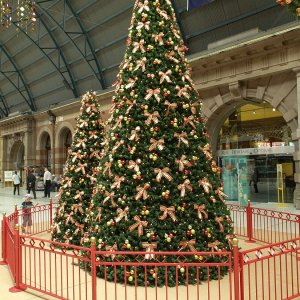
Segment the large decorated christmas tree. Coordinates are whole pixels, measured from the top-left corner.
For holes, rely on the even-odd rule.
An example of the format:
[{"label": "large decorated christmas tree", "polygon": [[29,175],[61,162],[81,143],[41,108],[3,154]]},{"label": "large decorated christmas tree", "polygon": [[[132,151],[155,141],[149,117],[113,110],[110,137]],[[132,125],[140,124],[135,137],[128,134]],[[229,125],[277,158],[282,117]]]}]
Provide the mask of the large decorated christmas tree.
[{"label": "large decorated christmas tree", "polygon": [[[172,5],[169,0],[137,0],[134,8],[124,60],[120,67],[113,104],[108,137],[108,148],[100,163],[98,182],[91,206],[92,210],[87,218],[91,220],[90,229],[96,239],[98,250],[157,251],[204,251],[213,252],[230,249],[226,236],[232,233],[232,226],[229,212],[224,202],[225,197],[219,175],[220,171],[212,155],[204,117],[202,113],[198,94],[193,85],[190,68],[185,57],[186,48],[180,34]],[[160,274],[149,274],[149,280],[157,278],[164,284],[164,272]],[[113,268],[108,268],[105,277],[113,279]],[[169,285],[174,284],[175,276],[169,276]],[[121,271],[117,276],[121,282],[124,275]],[[195,255],[191,258],[196,261],[203,259]],[[102,276],[104,271],[100,268],[97,275]],[[139,278],[138,282],[143,285],[143,280]],[[128,281],[135,281],[132,275]],[[144,276],[142,270],[138,276]],[[182,282],[187,282],[184,275]]]},{"label": "large decorated christmas tree", "polygon": [[100,107],[97,101],[97,97],[95,92],[88,92],[82,96],[80,114],[77,120],[77,126],[69,152],[63,177],[60,190],[58,194],[58,206],[51,232],[52,240],[59,242],[70,243],[76,245],[82,244],[82,239],[87,238],[88,234],[86,225],[87,221],[86,216],[86,212],[90,207],[90,202],[93,190],[97,180],[99,161],[102,155],[104,132],[104,127],[101,118],[100,111]]}]

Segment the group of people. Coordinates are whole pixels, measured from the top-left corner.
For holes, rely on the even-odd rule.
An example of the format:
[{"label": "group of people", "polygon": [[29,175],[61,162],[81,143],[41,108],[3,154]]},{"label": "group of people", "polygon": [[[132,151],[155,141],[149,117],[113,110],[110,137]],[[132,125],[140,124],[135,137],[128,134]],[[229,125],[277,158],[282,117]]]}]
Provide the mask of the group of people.
[{"label": "group of people", "polygon": [[[43,180],[44,182],[44,195],[45,199],[46,197],[50,198],[50,194],[51,190],[54,191],[58,191],[60,187],[60,183],[61,177],[59,176],[52,176],[51,172],[47,169],[49,168],[44,168]],[[34,169],[29,169],[28,172],[26,179],[26,188],[29,195],[32,192],[34,199],[36,199],[36,178]],[[12,178],[14,185],[14,190],[13,192],[15,196],[16,192],[20,195],[20,187],[21,179],[19,175],[18,176],[17,171],[16,170]]]}]

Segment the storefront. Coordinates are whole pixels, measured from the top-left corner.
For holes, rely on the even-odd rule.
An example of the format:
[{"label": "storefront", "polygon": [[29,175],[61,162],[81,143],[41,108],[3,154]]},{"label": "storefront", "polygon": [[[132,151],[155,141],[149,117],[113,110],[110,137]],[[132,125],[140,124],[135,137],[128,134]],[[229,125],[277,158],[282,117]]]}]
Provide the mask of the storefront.
[{"label": "storefront", "polygon": [[224,189],[229,201],[237,201],[243,205],[246,205],[248,199],[255,202],[274,202],[278,201],[277,167],[278,163],[282,165],[284,184],[284,194],[286,202],[292,202],[292,191],[294,186],[293,175],[294,171],[292,154],[294,151],[294,146],[283,146],[281,147],[257,148],[222,150],[218,151],[219,163],[222,167],[222,177],[224,184]]},{"label": "storefront", "polygon": [[[274,109],[265,105],[263,109],[264,122],[260,122],[260,116],[257,116],[257,111],[263,108],[251,105],[245,105],[234,112],[225,122],[220,133],[217,155],[219,164],[222,168],[222,177],[224,184],[224,190],[228,197],[228,201],[238,201],[241,205],[246,205],[248,199],[254,202],[275,202],[279,201],[289,202],[293,202],[293,192],[295,185],[293,176],[294,170],[293,154],[295,150],[285,123],[280,117],[279,113],[273,114]],[[283,189],[284,199],[278,197],[279,178],[277,170],[279,164],[282,169]]]}]

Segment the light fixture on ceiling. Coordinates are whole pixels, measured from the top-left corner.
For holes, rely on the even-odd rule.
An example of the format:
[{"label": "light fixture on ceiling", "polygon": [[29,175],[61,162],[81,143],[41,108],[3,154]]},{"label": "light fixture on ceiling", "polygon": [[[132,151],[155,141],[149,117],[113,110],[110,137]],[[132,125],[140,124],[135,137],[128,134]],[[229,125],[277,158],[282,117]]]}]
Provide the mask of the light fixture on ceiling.
[{"label": "light fixture on ceiling", "polygon": [[253,114],[256,114],[256,112],[257,111],[253,110]]},{"label": "light fixture on ceiling", "polygon": [[277,110],[274,108],[271,110],[274,112]]},{"label": "light fixture on ceiling", "polygon": [[17,26],[17,30],[19,27],[27,29],[30,25],[32,31],[33,29],[34,31],[36,20],[35,0],[0,0],[0,17],[2,29],[9,28],[13,23]]}]

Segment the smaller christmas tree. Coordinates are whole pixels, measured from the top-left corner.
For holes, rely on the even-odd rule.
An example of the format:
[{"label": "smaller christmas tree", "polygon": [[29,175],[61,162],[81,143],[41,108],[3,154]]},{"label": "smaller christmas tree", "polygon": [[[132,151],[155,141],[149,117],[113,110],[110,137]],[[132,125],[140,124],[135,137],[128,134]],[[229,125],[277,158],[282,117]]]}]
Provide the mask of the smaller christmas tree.
[{"label": "smaller christmas tree", "polygon": [[57,211],[51,232],[52,240],[59,242],[70,243],[76,245],[82,244],[82,239],[88,236],[86,225],[87,221],[86,216],[86,212],[90,207],[90,201],[93,190],[98,174],[99,159],[101,158],[104,141],[104,126],[101,119],[99,105],[97,101],[97,97],[95,92],[87,92],[81,99],[82,104],[79,117],[77,119],[77,125],[72,144],[70,149],[62,182],[58,197],[59,202]]}]

